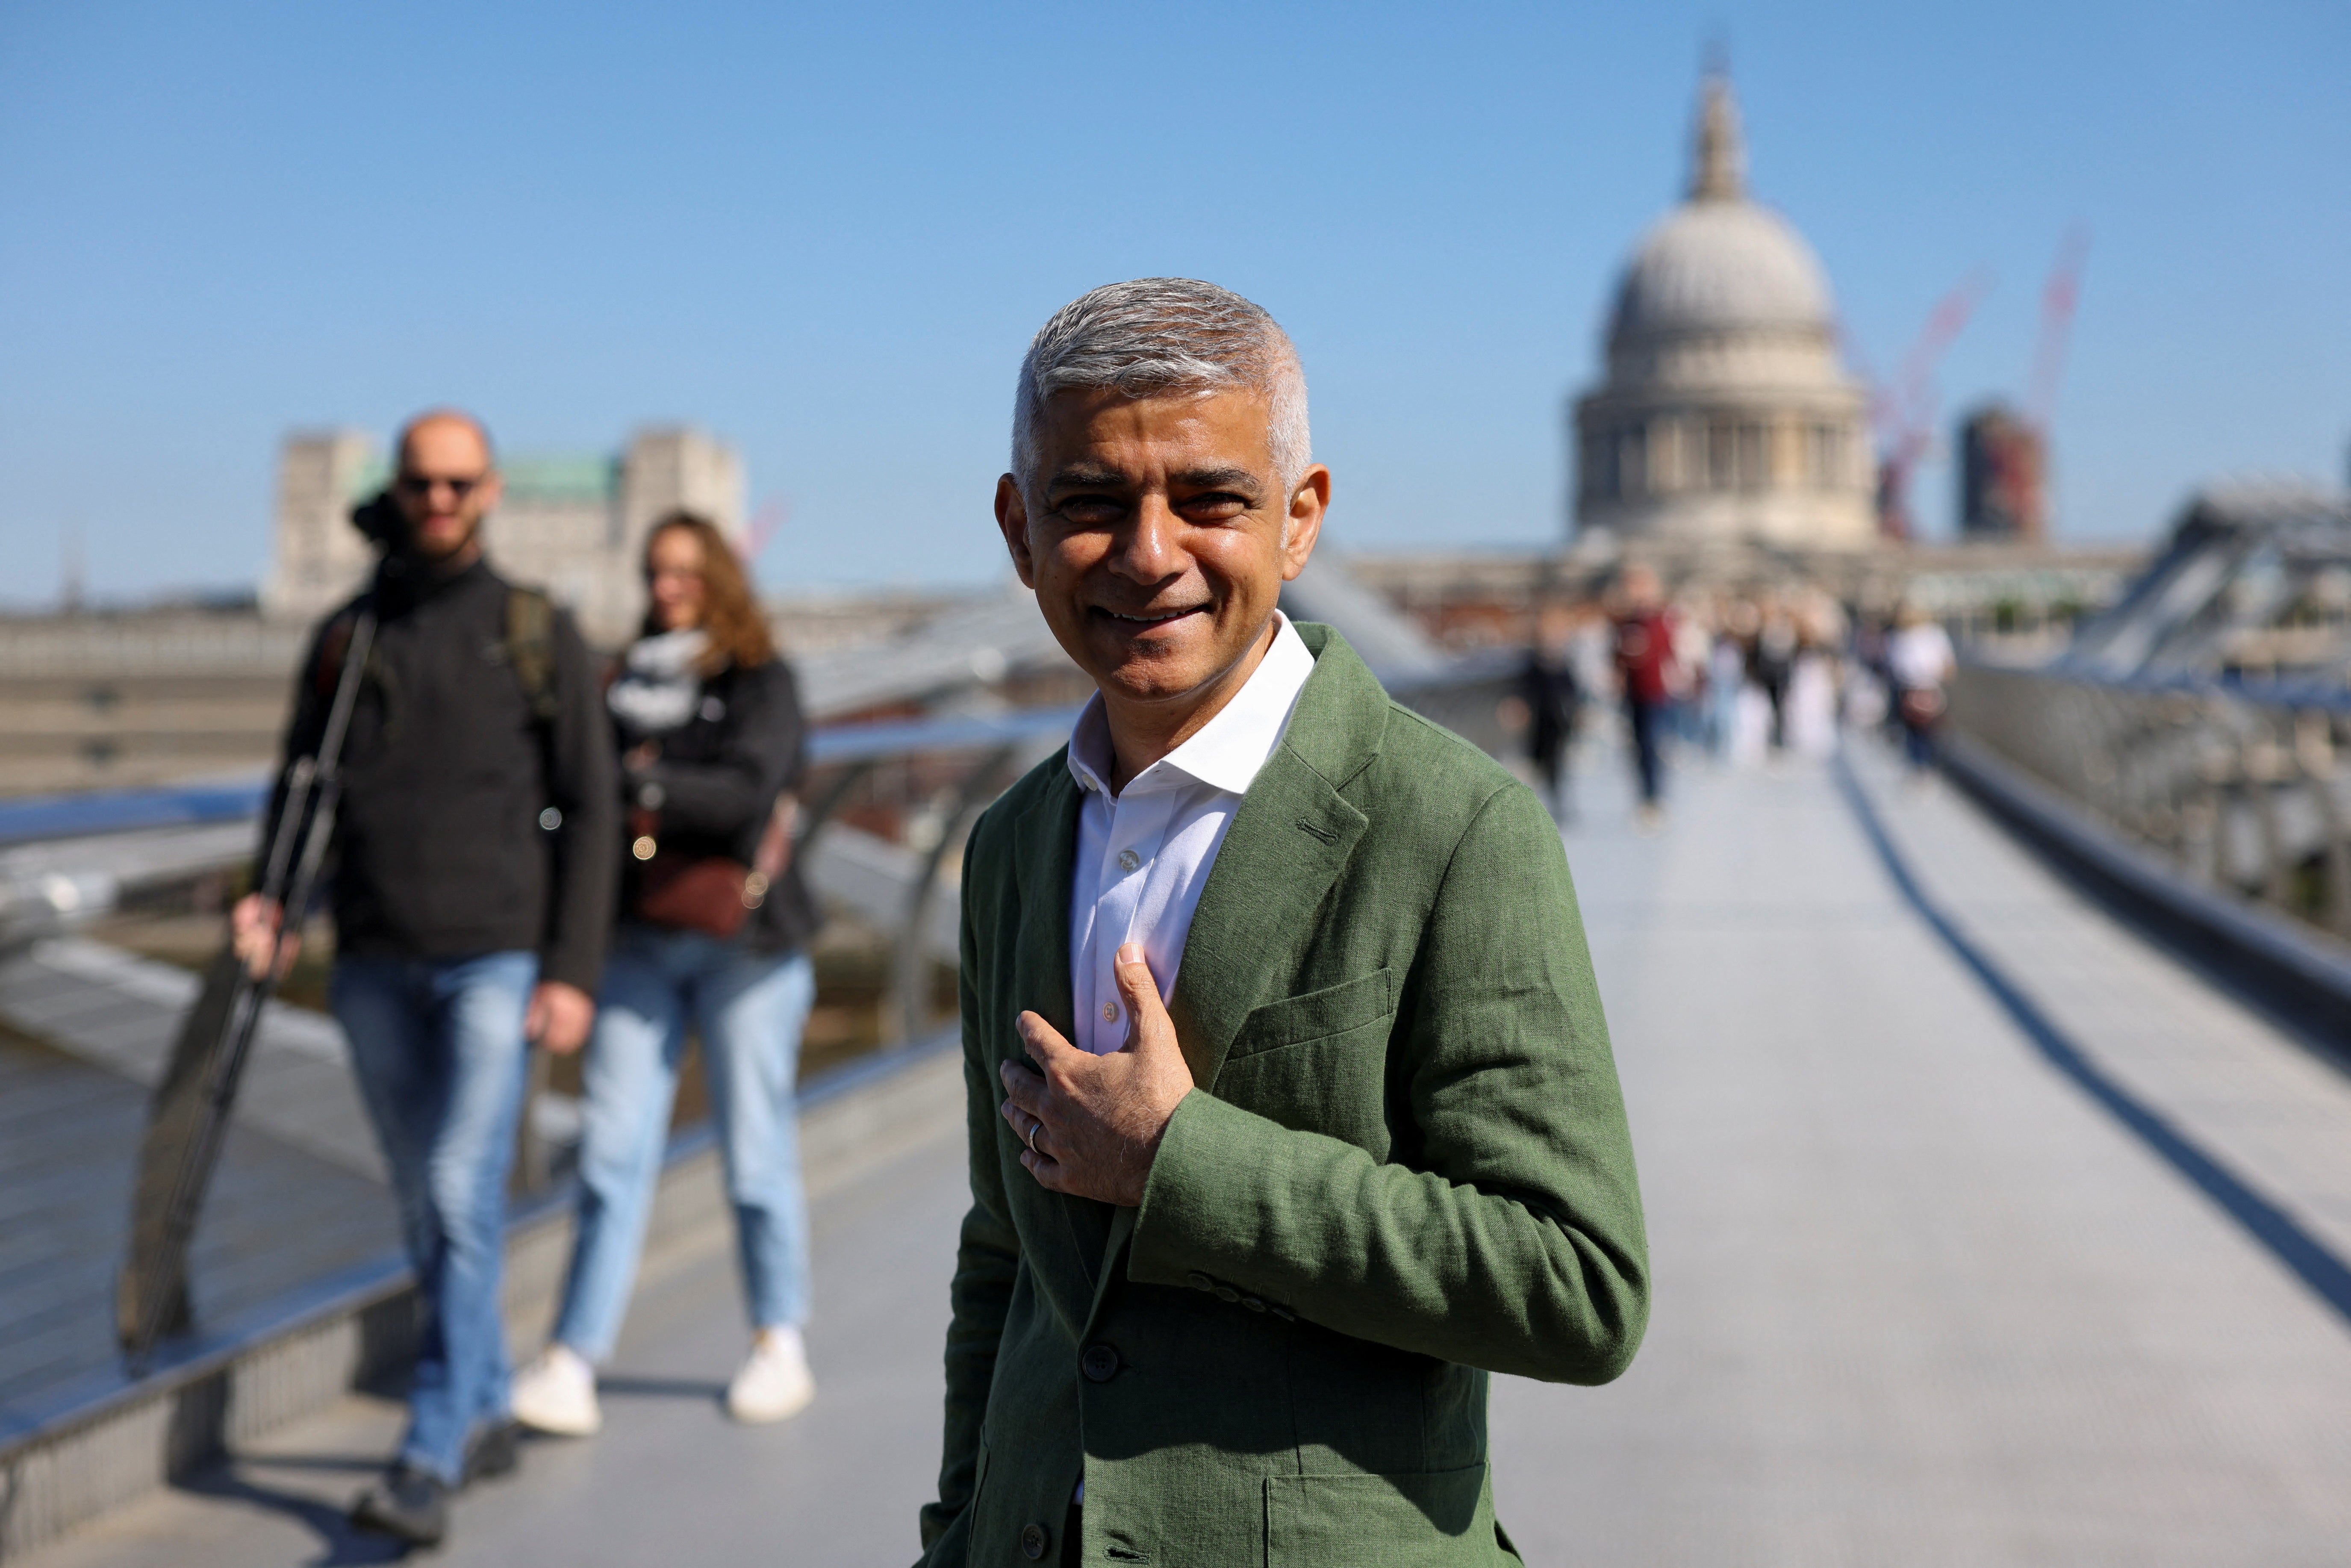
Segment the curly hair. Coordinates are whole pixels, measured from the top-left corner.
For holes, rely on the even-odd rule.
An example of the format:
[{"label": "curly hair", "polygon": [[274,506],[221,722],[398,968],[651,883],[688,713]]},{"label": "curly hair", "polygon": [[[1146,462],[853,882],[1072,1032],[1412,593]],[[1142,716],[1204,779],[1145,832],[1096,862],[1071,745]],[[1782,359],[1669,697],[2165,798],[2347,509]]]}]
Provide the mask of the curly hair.
[{"label": "curly hair", "polygon": [[[703,675],[715,674],[731,664],[747,670],[768,663],[776,655],[771,635],[741,560],[723,532],[709,519],[690,510],[675,509],[658,517],[646,535],[644,568],[650,577],[652,545],[664,533],[681,529],[693,537],[701,548],[704,595],[700,623],[710,643],[700,662]],[[649,605],[643,630],[647,636],[664,630]]]}]

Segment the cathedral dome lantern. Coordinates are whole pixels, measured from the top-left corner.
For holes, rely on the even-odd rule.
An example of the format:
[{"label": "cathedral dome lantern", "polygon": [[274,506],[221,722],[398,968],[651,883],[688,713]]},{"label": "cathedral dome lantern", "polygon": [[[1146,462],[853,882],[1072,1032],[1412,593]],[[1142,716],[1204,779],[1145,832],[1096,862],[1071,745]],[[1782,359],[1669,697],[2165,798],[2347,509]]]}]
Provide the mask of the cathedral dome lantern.
[{"label": "cathedral dome lantern", "polygon": [[1873,471],[1865,433],[1865,395],[1839,362],[1834,298],[1819,259],[1788,220],[1748,196],[1738,110],[1726,77],[1710,73],[1702,89],[1687,197],[1644,235],[1619,281],[1605,326],[1605,381],[1573,408],[1576,528],[1686,544],[1749,542],[1799,549],[1854,549],[1874,543]]}]

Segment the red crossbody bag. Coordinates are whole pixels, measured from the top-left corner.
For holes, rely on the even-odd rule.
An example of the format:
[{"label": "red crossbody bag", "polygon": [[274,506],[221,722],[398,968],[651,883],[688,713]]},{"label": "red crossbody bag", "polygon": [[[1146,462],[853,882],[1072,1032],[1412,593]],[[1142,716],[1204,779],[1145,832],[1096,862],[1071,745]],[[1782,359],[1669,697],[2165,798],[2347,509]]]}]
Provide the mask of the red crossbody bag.
[{"label": "red crossbody bag", "polygon": [[631,811],[632,853],[640,863],[632,914],[647,924],[702,933],[725,941],[736,936],[789,865],[798,815],[796,796],[779,794],[749,866],[726,855],[695,855],[661,849],[656,834],[657,813],[642,808]]}]

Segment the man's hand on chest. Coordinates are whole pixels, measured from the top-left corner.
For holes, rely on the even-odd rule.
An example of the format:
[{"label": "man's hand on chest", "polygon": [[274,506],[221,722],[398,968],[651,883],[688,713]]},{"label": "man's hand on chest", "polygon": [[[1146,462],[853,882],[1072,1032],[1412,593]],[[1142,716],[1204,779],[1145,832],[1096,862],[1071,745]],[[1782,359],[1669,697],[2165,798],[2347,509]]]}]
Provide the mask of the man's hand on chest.
[{"label": "man's hand on chest", "polygon": [[1026,1145],[1020,1162],[1045,1188],[1126,1207],[1139,1207],[1162,1134],[1176,1107],[1196,1085],[1139,943],[1121,947],[1114,971],[1132,1022],[1128,1039],[1120,1051],[1098,1056],[1074,1047],[1036,1012],[1021,1012],[1016,1024],[1035,1068],[1012,1061],[999,1070],[1008,1095],[1000,1113]]}]

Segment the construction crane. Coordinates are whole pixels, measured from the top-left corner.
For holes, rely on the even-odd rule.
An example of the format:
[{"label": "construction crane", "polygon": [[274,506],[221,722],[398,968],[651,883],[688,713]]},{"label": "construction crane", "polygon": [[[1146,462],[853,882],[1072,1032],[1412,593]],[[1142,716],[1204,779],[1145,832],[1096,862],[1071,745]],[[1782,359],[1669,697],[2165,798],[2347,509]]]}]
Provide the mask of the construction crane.
[{"label": "construction crane", "polygon": [[745,529],[741,546],[744,561],[747,565],[756,559],[781,529],[789,517],[789,504],[779,497],[771,497],[761,505]]},{"label": "construction crane", "polygon": [[2068,231],[2043,292],[2043,314],[2026,411],[2027,421],[2045,437],[2053,419],[2073,318],[2078,302],[2081,277],[2088,246],[2087,231],[2077,224]]},{"label": "construction crane", "polygon": [[1902,363],[1899,377],[1891,386],[1871,381],[1872,416],[1881,451],[1877,500],[1878,527],[1883,537],[1902,541],[1914,534],[1907,496],[1911,475],[1930,448],[1938,402],[1933,379],[1936,367],[1992,287],[1991,269],[1979,266],[1940,299]]},{"label": "construction crane", "polygon": [[1961,531],[1968,536],[2035,541],[2044,538],[2049,526],[2047,476],[2050,433],[2071,322],[2077,301],[2088,236],[2077,224],[2065,235],[2042,293],[2042,318],[2022,413],[2011,414],[2002,402],[1989,402],[1962,425],[1963,461],[1960,475]]}]

